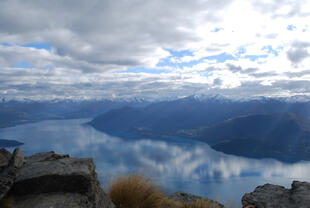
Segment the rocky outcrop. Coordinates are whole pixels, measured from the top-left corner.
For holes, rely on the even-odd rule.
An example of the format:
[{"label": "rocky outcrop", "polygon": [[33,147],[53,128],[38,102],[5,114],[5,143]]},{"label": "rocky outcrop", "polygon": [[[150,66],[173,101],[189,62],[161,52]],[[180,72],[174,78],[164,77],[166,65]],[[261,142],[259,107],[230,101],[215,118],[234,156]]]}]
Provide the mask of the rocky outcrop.
[{"label": "rocky outcrop", "polygon": [[4,165],[2,165],[0,175],[0,200],[6,196],[12,187],[18,175],[19,170],[22,166],[24,162],[24,158],[19,148],[18,148],[16,149],[15,149],[12,156],[6,152],[5,151],[1,151],[2,158],[8,158],[7,161],[8,162],[4,161]]},{"label": "rocky outcrop", "polygon": [[206,198],[190,194],[182,192],[178,192],[168,195],[168,198],[173,200],[177,202],[179,202],[183,204],[193,203],[197,201],[198,200],[202,200],[202,199],[206,201],[210,206],[210,207],[215,208],[224,208],[224,206],[216,201]]},{"label": "rocky outcrop", "polygon": [[269,184],[266,184],[262,186],[258,186],[254,191],[255,192],[245,194],[242,199],[242,204],[243,208],[310,208],[310,183],[305,182],[293,181],[291,189],[287,189],[281,186]]},{"label": "rocky outcrop", "polygon": [[[95,170],[95,166],[93,160],[89,158],[77,159],[79,158],[70,158],[69,155],[60,155],[53,152],[48,152],[46,153],[41,153],[26,157],[22,160],[14,160],[15,167],[18,167],[12,184],[8,185],[9,192],[4,193],[4,195],[12,196],[14,200],[14,207],[19,208],[37,208],[46,207],[61,208],[65,207],[76,208],[114,208],[113,204],[108,196],[100,187]],[[17,155],[21,154],[19,150]],[[14,159],[14,153],[12,157]]]},{"label": "rocky outcrop", "polygon": [[5,149],[3,148],[1,148],[0,151],[0,165],[3,165],[1,164],[6,165],[8,163],[11,157],[11,153]]}]

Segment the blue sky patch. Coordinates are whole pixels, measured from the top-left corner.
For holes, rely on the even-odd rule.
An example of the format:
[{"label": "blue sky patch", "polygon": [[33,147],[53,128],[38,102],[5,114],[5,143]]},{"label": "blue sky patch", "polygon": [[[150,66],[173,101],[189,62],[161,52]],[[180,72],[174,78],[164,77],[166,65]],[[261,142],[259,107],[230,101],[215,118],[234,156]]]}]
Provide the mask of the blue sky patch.
[{"label": "blue sky patch", "polygon": [[208,77],[213,76],[213,72],[199,72],[200,77],[201,76]]},{"label": "blue sky patch", "polygon": [[233,56],[233,55],[225,53],[221,53],[221,54],[210,56],[205,57],[202,59],[212,60],[216,60],[217,63],[222,63],[228,60],[237,60],[236,57]]},{"label": "blue sky patch", "polygon": [[171,49],[164,49],[167,51],[173,56],[170,57],[178,57],[178,58],[186,56],[193,56],[193,53],[190,51],[189,50],[175,51]]},{"label": "blue sky patch", "polygon": [[185,67],[191,67],[198,64],[203,62],[201,58],[200,60],[194,60],[189,62],[179,63],[180,67],[178,67],[183,69]]},{"label": "blue sky patch", "polygon": [[236,56],[239,58],[241,56],[246,53],[246,49],[243,47],[239,47],[236,52],[235,55]]},{"label": "blue sky patch", "polygon": [[[184,69],[184,67],[191,67],[200,63],[204,62],[204,60],[214,60],[218,63],[222,63],[228,60],[237,60],[237,58],[236,57],[232,55],[227,53],[223,53],[216,55],[209,56],[201,58],[198,60],[194,60],[187,62],[182,62],[180,63],[171,61],[171,58],[174,58],[178,60],[183,57],[186,56],[193,56],[193,52],[189,51],[190,50],[178,51],[174,51],[170,49],[164,49],[170,52],[171,56],[162,59],[158,62],[156,66],[159,67],[170,67],[175,68]],[[243,48],[241,48],[239,53],[241,54],[245,53],[245,49]]]},{"label": "blue sky patch", "polygon": [[181,66],[181,64],[173,62],[170,60],[171,56],[169,57],[158,60],[160,61],[155,65],[158,67],[163,67],[167,66],[170,67],[177,68]]},{"label": "blue sky patch", "polygon": [[187,56],[193,56],[193,53],[190,51],[189,50],[175,51],[171,49],[164,49],[167,51],[171,54],[171,56],[164,58],[159,61],[156,66],[159,67],[168,67],[177,68],[190,67],[202,61],[192,61],[185,63],[176,63],[171,61],[171,58],[175,58],[178,59]]},{"label": "blue sky patch", "polygon": [[262,49],[263,51],[264,49],[267,53],[272,54],[276,56],[278,56],[278,51],[274,50],[271,45],[266,45],[268,46],[264,46]]},{"label": "blue sky patch", "polygon": [[48,51],[51,51],[52,47],[51,45],[44,43],[35,43],[19,44],[12,44],[5,42],[1,43],[0,45],[7,47],[15,46],[28,47],[39,49],[44,49]]},{"label": "blue sky patch", "polygon": [[215,28],[210,32],[218,32],[225,29],[217,27]]},{"label": "blue sky patch", "polygon": [[179,63],[173,62],[170,60],[170,56],[169,58],[165,58],[160,60],[157,64],[156,66],[159,67],[166,67],[179,68],[183,69],[185,67],[191,67],[202,62],[202,60],[194,60],[192,61]]},{"label": "blue sky patch", "polygon": [[20,61],[22,62],[19,62],[12,66],[12,68],[32,68],[32,66],[29,62],[25,61]]},{"label": "blue sky patch", "polygon": [[267,53],[266,55],[247,55],[242,58],[249,59],[252,61],[254,61],[260,58],[267,58],[268,57]]},{"label": "blue sky patch", "polygon": [[20,45],[24,47],[29,47],[39,49],[44,49],[48,51],[51,51],[51,47],[52,49],[51,45],[43,43],[28,43],[26,44]]},{"label": "blue sky patch", "polygon": [[13,46],[14,45],[4,42],[0,44],[1,45],[7,47]]},{"label": "blue sky patch", "polygon": [[292,31],[297,28],[295,27],[297,26],[292,25],[288,25],[287,28],[287,30]]}]

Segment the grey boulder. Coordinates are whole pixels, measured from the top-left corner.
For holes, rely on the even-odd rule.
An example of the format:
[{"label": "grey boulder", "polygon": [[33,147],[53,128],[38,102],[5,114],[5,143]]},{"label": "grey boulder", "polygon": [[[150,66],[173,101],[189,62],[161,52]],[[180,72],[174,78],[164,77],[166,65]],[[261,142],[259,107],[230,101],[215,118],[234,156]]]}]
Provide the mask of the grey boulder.
[{"label": "grey boulder", "polygon": [[25,158],[25,164],[20,169],[13,186],[8,194],[14,198],[15,208],[44,208],[42,207],[64,208],[68,207],[73,208],[115,208],[109,197],[100,187],[95,170],[95,166],[93,159],[87,158],[80,159],[76,158],[71,158],[67,155],[60,155],[53,152],[48,152],[46,153],[39,153]]},{"label": "grey boulder", "polygon": [[258,186],[253,192],[245,194],[242,199],[242,207],[245,208],[310,208],[310,184],[306,182],[293,181],[291,189],[286,189],[285,187],[276,185],[266,184],[262,186]]},{"label": "grey boulder", "polygon": [[8,193],[14,184],[19,173],[19,169],[21,168],[24,163],[24,157],[19,148],[16,148],[13,153],[13,155],[11,155],[4,151],[1,151],[1,155],[5,155],[4,157],[8,158],[7,159],[2,165],[0,168],[0,200],[4,198]]}]

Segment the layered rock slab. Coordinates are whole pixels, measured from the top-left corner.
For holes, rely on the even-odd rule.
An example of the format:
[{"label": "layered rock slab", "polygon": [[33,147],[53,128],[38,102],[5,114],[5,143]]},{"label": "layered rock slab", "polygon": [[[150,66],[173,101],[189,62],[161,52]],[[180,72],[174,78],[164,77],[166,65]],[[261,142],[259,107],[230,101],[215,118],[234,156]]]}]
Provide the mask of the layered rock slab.
[{"label": "layered rock slab", "polygon": [[271,184],[266,184],[262,186],[258,186],[253,192],[245,194],[242,198],[242,204],[243,208],[310,208],[310,183],[305,182],[293,181],[291,189],[286,189],[285,187]]},{"label": "layered rock slab", "polygon": [[12,155],[9,153],[3,150],[0,153],[4,159],[1,161],[3,162],[0,167],[0,200],[6,196],[14,184],[15,181],[18,176],[19,170],[23,165],[24,163],[24,157],[19,148],[15,149]]},{"label": "layered rock slab", "polygon": [[100,187],[95,170],[95,166],[93,160],[89,158],[77,159],[79,158],[71,158],[67,155],[59,155],[52,152],[45,153],[39,153],[25,158],[25,164],[20,169],[14,184],[9,193],[14,199],[16,208],[22,207],[25,208],[37,208],[46,207],[61,208],[65,207],[78,208],[114,208],[113,204],[108,196]]}]

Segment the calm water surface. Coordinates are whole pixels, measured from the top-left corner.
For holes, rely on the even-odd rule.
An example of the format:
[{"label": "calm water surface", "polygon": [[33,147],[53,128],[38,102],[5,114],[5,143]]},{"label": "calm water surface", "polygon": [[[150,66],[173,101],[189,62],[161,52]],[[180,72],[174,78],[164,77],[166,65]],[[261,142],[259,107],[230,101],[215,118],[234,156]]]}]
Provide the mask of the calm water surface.
[{"label": "calm water surface", "polygon": [[293,180],[310,181],[310,162],[302,162],[287,164],[271,159],[258,160],[224,154],[211,149],[207,144],[197,141],[182,139],[157,140],[151,139],[139,139],[131,137],[116,137],[100,132],[85,124],[88,119],[76,119],[72,120],[52,120],[0,129],[0,139],[14,139],[26,143],[21,148],[25,155],[53,150],[57,153],[70,154],[71,157],[94,157],[97,173],[105,189],[110,179],[120,174],[140,172],[158,182],[166,193],[182,191],[207,197],[221,201],[222,203],[240,205],[241,198],[244,193],[252,191],[256,186],[268,183],[274,183],[289,187]]}]

